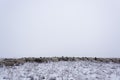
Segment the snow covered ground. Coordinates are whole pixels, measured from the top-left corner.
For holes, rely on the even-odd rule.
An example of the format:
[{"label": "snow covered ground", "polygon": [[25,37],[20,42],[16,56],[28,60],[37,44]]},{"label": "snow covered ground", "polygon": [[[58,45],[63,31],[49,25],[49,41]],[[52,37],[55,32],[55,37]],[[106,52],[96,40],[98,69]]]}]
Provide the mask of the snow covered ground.
[{"label": "snow covered ground", "polygon": [[120,80],[120,64],[114,63],[107,63],[97,62],[81,61],[76,61],[72,62],[68,61],[69,62],[61,61],[59,62],[42,63],[25,63],[24,65],[18,66],[9,67],[3,66],[5,67],[0,67],[0,80]]}]

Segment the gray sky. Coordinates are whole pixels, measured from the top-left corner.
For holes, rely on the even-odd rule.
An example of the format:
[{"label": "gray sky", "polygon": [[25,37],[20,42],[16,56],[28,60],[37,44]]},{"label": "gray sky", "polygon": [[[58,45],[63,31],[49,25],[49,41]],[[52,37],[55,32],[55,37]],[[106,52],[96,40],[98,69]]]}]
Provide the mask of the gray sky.
[{"label": "gray sky", "polygon": [[120,0],[0,0],[0,57],[21,57],[32,56],[36,57],[43,56],[89,56],[95,57],[93,56],[100,57],[120,57]]}]

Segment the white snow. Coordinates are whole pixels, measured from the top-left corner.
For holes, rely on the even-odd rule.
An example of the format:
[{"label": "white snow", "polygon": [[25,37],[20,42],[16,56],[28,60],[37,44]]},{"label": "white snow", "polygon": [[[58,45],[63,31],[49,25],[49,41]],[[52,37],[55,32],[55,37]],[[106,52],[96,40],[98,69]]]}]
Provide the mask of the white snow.
[{"label": "white snow", "polygon": [[18,66],[9,67],[3,66],[5,67],[0,67],[0,80],[120,80],[120,64],[114,63],[105,63],[97,62],[81,61],[71,62],[67,61],[69,62],[60,61],[60,62],[41,63],[25,63],[24,65]]}]

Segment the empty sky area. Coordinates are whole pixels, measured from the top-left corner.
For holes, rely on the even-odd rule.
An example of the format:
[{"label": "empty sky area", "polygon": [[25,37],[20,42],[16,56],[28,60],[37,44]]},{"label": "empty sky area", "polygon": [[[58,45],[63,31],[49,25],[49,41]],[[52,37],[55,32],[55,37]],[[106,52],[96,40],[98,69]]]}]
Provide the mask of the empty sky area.
[{"label": "empty sky area", "polygon": [[120,0],[0,0],[0,57],[35,57],[46,56],[44,57],[51,56],[64,56],[95,57],[120,57]]}]

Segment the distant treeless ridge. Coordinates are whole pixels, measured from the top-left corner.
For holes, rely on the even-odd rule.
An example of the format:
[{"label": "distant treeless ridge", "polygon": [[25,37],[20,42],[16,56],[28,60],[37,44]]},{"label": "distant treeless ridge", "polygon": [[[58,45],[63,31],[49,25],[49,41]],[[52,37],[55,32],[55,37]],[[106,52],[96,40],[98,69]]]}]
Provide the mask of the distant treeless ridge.
[{"label": "distant treeless ridge", "polygon": [[5,66],[3,65],[8,66],[15,66],[13,65],[17,66],[21,65],[27,62],[31,62],[32,64],[32,62],[43,63],[43,62],[46,63],[51,62],[66,61],[85,61],[98,62],[102,62],[107,63],[111,62],[116,63],[120,63],[120,58],[104,58],[90,57],[65,57],[61,56],[63,57],[38,57],[40,58],[31,57],[17,58],[5,58],[1,60],[0,61],[0,66]]}]

